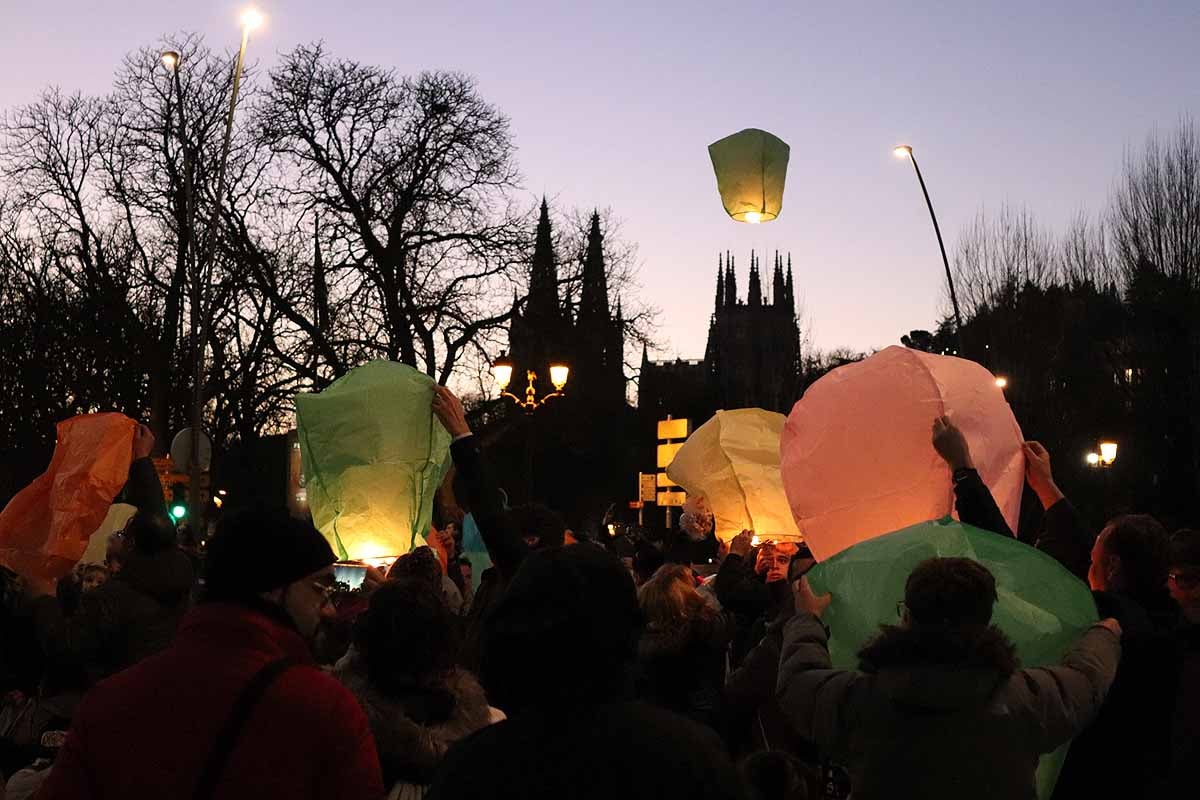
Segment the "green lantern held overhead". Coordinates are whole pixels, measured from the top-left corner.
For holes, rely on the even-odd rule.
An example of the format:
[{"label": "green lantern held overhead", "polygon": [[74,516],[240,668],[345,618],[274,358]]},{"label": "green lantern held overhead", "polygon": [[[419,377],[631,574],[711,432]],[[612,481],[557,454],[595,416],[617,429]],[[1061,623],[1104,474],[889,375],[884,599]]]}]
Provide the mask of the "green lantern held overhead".
[{"label": "green lantern held overhead", "polygon": [[789,145],[769,132],[753,128],[748,128],[711,144],[708,148],[725,210],[734,220],[753,224],[775,220],[781,212],[790,149]]}]

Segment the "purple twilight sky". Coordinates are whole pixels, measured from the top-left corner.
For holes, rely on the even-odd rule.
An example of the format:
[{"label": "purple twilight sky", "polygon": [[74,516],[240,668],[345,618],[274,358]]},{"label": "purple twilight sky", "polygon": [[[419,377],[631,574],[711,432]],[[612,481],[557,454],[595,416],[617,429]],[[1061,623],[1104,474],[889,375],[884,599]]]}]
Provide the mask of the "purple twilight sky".
[{"label": "purple twilight sky", "polygon": [[[952,254],[959,230],[982,208],[1025,204],[1042,222],[1059,229],[1078,212],[1102,212],[1127,147],[1139,147],[1151,129],[1172,130],[1181,114],[1200,115],[1200,7],[1194,0],[941,3],[678,2],[411,2],[262,0],[268,24],[251,42],[251,57],[264,67],[296,44],[324,38],[333,54],[395,67],[399,72],[453,68],[477,75],[483,95],[510,115],[530,203],[543,192],[564,206],[611,206],[639,250],[645,299],[660,308],[660,357],[702,357],[719,250],[732,249],[738,256],[739,286],[745,291],[750,249],[791,251],[798,285],[816,346],[864,349],[895,343],[909,329],[932,326],[944,301],[942,269],[932,229],[911,166],[892,157],[893,144],[911,142],[922,165]],[[215,46],[236,46],[239,4],[229,0],[178,2],[159,0],[0,0],[0,108],[29,101],[48,83],[100,94],[125,52],[176,30],[200,31]],[[772,131],[793,146],[783,216],[762,227],[734,224],[722,212],[705,148],[710,142],[751,125]]]}]

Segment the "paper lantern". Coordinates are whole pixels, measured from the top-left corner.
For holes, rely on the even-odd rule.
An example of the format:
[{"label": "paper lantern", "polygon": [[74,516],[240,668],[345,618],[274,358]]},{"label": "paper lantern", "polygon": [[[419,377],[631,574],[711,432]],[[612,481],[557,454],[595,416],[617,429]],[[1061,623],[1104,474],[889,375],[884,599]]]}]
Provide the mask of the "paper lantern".
[{"label": "paper lantern", "polygon": [[857,363],[838,368],[814,383],[794,406],[781,437],[781,472],[793,516],[817,558],[822,560],[858,542],[929,519],[936,519],[953,514],[954,502],[951,471],[930,444],[933,418],[947,413],[967,437],[977,469],[991,490],[1011,529],[1016,530],[1024,478],[1024,462],[1021,431],[993,375],[974,362],[893,346]]},{"label": "paper lantern", "polygon": [[718,411],[715,416],[694,432],[678,451],[667,470],[668,476],[692,495],[704,496],[714,516],[716,535],[727,542],[744,529],[753,529],[760,539],[796,540],[801,537],[789,509],[780,474],[779,441],[786,419],[782,414],[756,409],[741,409],[729,411]]},{"label": "paper lantern", "polygon": [[790,148],[784,141],[766,131],[750,128],[728,136],[710,145],[709,152],[724,207],[728,214],[737,221],[753,223],[765,222],[775,219],[781,212]]},{"label": "paper lantern", "polygon": [[350,372],[318,394],[301,394],[296,397],[297,426],[309,505],[315,526],[325,535],[340,558],[368,560],[403,555],[422,543],[431,523],[434,494],[448,468],[450,436],[432,414],[433,380],[409,366],[376,360]]},{"label": "paper lantern", "polygon": [[[992,620],[1014,643],[1022,666],[1031,667],[1058,663],[1064,653],[1098,617],[1090,589],[1050,556],[1017,540],[948,520],[926,522],[860,543],[815,566],[807,575],[816,593],[832,592],[832,602],[822,618],[830,629],[829,650],[834,668],[857,669],[857,654],[866,641],[878,633],[880,624],[897,624],[896,602],[904,597],[904,585],[914,566],[931,557],[968,557],[986,566],[996,579],[998,598]],[[1049,798],[1065,754],[1065,748],[1043,758],[1038,775],[1039,797]]]},{"label": "paper lantern", "polygon": [[58,423],[56,444],[50,465],[45,472],[17,494],[0,513],[0,563],[19,573],[46,578],[58,578],[70,572],[87,548],[90,536],[102,524],[116,496],[128,480],[136,422],[120,413],[102,413],[78,416]]}]

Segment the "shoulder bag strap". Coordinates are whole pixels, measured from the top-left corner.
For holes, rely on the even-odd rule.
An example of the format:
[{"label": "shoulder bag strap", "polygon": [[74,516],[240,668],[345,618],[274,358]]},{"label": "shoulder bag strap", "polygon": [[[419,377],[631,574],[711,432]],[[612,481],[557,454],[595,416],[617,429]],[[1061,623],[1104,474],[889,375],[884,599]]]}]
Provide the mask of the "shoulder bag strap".
[{"label": "shoulder bag strap", "polygon": [[198,780],[192,800],[209,800],[213,797],[217,784],[236,745],[242,729],[267,688],[285,671],[297,663],[293,658],[281,658],[267,664],[258,671],[244,687],[219,733]]}]

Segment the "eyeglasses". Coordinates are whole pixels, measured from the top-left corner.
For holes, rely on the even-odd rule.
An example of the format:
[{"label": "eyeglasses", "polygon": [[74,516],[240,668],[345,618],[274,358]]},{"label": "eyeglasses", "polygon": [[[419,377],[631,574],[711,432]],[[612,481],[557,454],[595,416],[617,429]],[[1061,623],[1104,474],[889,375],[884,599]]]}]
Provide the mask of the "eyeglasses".
[{"label": "eyeglasses", "polygon": [[1167,573],[1168,580],[1183,588],[1190,588],[1200,583],[1200,572],[1190,571],[1171,571]]},{"label": "eyeglasses", "polygon": [[335,588],[335,579],[331,575],[326,579],[313,580],[312,584],[313,588],[319,593],[323,595],[325,601],[330,602]]}]

